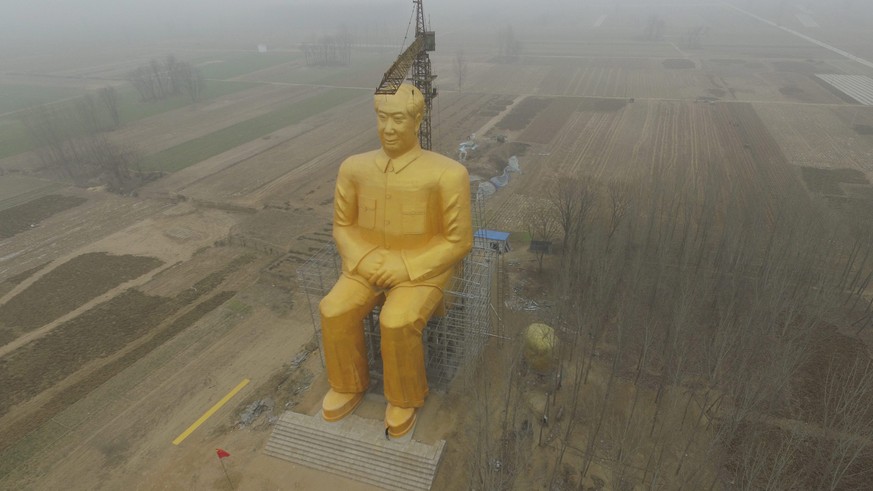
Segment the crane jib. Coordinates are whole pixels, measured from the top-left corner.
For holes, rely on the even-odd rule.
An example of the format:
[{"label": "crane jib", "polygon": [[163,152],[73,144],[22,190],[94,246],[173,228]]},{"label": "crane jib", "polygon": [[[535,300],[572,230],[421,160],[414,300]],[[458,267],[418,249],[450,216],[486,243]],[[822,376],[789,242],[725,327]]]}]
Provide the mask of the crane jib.
[{"label": "crane jib", "polygon": [[397,59],[385,73],[381,82],[375,93],[392,95],[396,93],[413,64],[415,59],[422,50],[425,44],[425,38],[419,35],[415,40]]},{"label": "crane jib", "polygon": [[419,138],[422,148],[426,150],[431,150],[431,112],[433,100],[437,94],[437,89],[433,86],[433,82],[436,77],[432,72],[432,67],[428,52],[435,50],[435,32],[427,29],[424,20],[422,0],[412,0],[415,5],[416,31],[415,39],[405,51],[401,54],[384,74],[383,79],[374,93],[378,95],[392,95],[396,93],[411,69],[412,73],[411,79],[413,84],[421,90],[425,100],[425,110],[419,133]]}]

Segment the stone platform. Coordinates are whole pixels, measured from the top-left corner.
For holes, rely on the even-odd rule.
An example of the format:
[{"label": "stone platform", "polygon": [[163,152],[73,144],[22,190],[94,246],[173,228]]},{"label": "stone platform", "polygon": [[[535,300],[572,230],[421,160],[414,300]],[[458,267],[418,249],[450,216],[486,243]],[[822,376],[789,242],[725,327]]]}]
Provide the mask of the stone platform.
[{"label": "stone platform", "polygon": [[445,444],[444,439],[431,446],[412,439],[413,430],[401,439],[386,440],[384,422],[376,420],[362,418],[353,414],[338,422],[330,423],[323,420],[320,414],[312,416],[286,411],[277,422],[265,450],[268,455],[295,463],[387,489],[394,490],[430,490]]}]

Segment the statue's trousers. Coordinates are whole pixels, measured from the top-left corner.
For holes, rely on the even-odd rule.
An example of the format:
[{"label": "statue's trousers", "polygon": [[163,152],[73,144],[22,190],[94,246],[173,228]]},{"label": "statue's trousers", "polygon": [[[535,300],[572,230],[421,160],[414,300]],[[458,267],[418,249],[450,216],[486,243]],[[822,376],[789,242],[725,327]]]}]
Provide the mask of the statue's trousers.
[{"label": "statue's trousers", "polygon": [[322,339],[328,377],[331,388],[340,393],[356,393],[365,391],[369,384],[369,371],[362,321],[384,295],[385,300],[379,315],[385,398],[393,405],[400,407],[421,407],[428,393],[424,361],[422,334],[427,322],[442,300],[442,290],[430,285],[417,285],[408,282],[383,292],[373,288],[362,278],[344,274],[320,304]]}]

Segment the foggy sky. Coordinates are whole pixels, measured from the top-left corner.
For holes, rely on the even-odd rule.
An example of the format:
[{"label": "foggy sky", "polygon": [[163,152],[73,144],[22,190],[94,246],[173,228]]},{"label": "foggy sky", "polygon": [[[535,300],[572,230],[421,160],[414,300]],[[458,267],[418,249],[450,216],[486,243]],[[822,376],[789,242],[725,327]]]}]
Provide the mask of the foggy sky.
[{"label": "foggy sky", "polygon": [[[340,25],[406,25],[412,10],[412,0],[0,0],[0,41],[47,43],[85,38],[107,42],[122,38],[135,42],[178,37],[190,38],[242,30],[253,32],[294,34],[298,30],[334,30]],[[607,13],[612,9],[638,9],[642,12],[660,3],[671,9],[681,9],[681,3],[700,3],[697,0],[424,0],[425,12],[435,27],[444,32],[463,26],[473,29],[484,29],[507,24],[515,24],[521,27],[530,22],[565,21],[584,11],[598,10]],[[805,0],[799,3],[816,13],[839,13],[854,24],[873,20],[873,0]],[[770,18],[798,6],[783,0],[729,0],[734,4]]]},{"label": "foggy sky", "polygon": [[[95,38],[107,41],[120,37],[142,39],[206,34],[206,31],[223,32],[237,28],[251,30],[333,29],[342,24],[371,24],[406,25],[412,12],[412,0],[0,0],[0,39],[45,43],[62,39]],[[531,3],[527,0],[425,0],[424,9],[429,19],[445,31],[450,23],[469,22],[483,25],[497,23],[513,16],[523,19],[529,12]],[[545,0],[538,3],[537,11],[554,12],[556,16],[573,5],[599,3],[574,0]]]}]

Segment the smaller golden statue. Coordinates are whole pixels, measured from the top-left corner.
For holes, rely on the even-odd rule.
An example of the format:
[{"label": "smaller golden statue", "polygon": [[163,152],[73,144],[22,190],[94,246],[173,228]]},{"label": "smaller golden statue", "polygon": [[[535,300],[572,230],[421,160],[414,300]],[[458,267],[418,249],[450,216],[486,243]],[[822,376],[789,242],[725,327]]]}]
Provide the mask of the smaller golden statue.
[{"label": "smaller golden statue", "polygon": [[388,433],[395,437],[404,435],[413,427],[416,409],[424,404],[428,391],[424,362],[422,335],[429,318],[443,304],[443,289],[453,276],[457,265],[472,247],[472,238],[469,180],[466,168],[454,160],[420,148],[418,134],[424,111],[424,97],[413,85],[403,84],[395,95],[375,95],[375,104],[381,149],[349,157],[341,165],[336,182],[333,233],[342,261],[342,276],[320,304],[323,347],[330,389],[323,401],[323,417],[329,421],[336,421],[351,413],[361,401],[369,383],[369,372],[362,321],[378,302],[383,302],[380,318],[381,350],[384,369],[384,393],[388,402],[385,418]]}]

